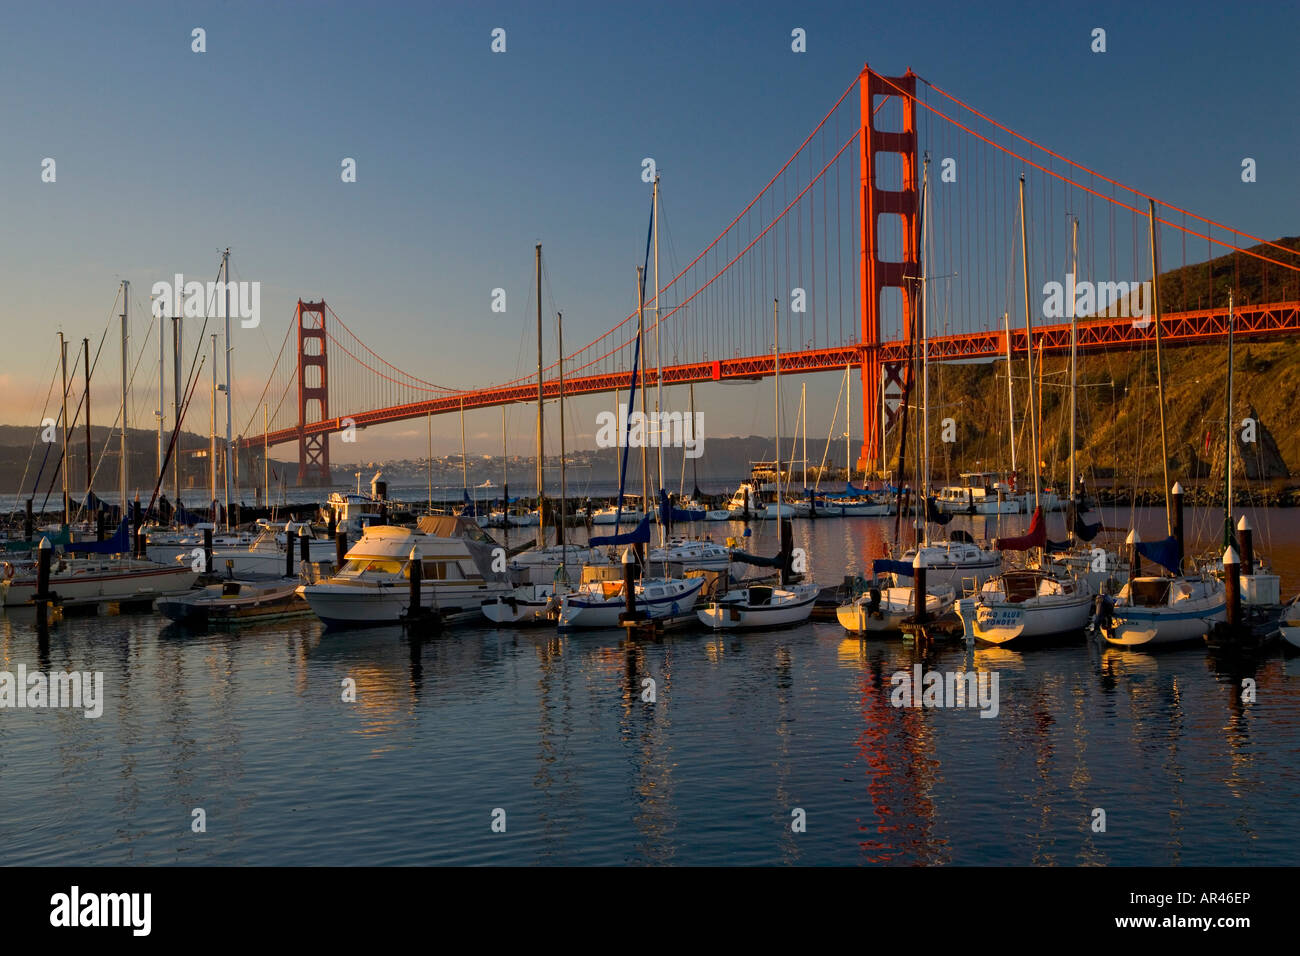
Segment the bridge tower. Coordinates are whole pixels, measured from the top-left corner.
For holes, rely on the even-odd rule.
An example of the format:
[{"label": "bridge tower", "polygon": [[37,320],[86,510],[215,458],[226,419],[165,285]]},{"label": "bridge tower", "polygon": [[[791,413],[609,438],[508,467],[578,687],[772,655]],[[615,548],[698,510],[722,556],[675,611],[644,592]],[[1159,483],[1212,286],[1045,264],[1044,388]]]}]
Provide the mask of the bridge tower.
[{"label": "bridge tower", "polygon": [[[903,339],[910,342],[920,290],[914,277],[920,276],[918,219],[919,201],[915,91],[916,76],[909,68],[902,77],[882,77],[864,66],[859,79],[861,128],[859,140],[860,196],[862,249],[860,261],[862,315],[861,326],[864,441],[856,468],[871,469],[886,467],[882,426],[882,390],[888,383],[901,387],[899,365],[887,365],[880,358],[882,294],[887,288],[900,290]],[[876,97],[900,97],[902,109],[901,129],[885,130],[876,127]],[[881,177],[878,158],[897,154],[902,160],[902,189],[882,189],[877,184]],[[898,251],[882,248],[882,218],[887,226],[901,226],[901,230],[888,230],[902,239]],[[881,259],[889,251],[899,258]]]},{"label": "bridge tower", "polygon": [[298,484],[325,485],[331,483],[328,434],[306,434],[306,425],[329,419],[327,362],[324,301],[306,303],[300,299],[297,304],[296,319],[298,338],[298,439],[299,451]]}]

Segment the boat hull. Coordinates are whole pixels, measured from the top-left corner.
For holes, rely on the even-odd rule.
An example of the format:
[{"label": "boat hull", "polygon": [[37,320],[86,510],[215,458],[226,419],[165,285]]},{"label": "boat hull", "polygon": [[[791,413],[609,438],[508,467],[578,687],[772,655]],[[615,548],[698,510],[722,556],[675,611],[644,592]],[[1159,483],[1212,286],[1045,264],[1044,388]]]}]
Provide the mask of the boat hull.
[{"label": "boat hull", "polygon": [[982,643],[996,645],[1039,641],[1082,633],[1091,621],[1093,600],[1090,593],[1082,592],[1076,595],[1031,598],[1022,602],[986,602],[976,599],[957,603],[957,613],[975,639]]},{"label": "boat hull", "polygon": [[[151,601],[159,597],[186,592],[196,583],[198,575],[188,564],[124,573],[110,571],[51,576],[49,588],[57,602],[65,606],[85,605],[101,603]],[[36,582],[34,578],[15,578],[5,582],[3,600],[5,607],[30,604],[36,592]]]},{"label": "boat hull", "polygon": [[[313,612],[326,626],[343,627],[359,627],[392,625],[403,621],[410,604],[409,584],[402,582],[380,582],[364,585],[335,584],[324,582],[318,584],[300,585],[297,590],[305,599]],[[435,586],[426,584],[421,588],[421,607],[434,609],[444,622],[480,617],[482,602],[506,594],[506,587],[463,587],[453,591],[444,585]]]},{"label": "boat hull", "polygon": [[[612,628],[620,625],[620,616],[625,612],[625,599],[621,595],[602,600],[586,597],[581,592],[575,595],[566,595],[563,601],[559,617],[559,628],[563,630]],[[673,593],[658,597],[637,596],[635,605],[637,612],[649,618],[668,617],[692,612],[704,582],[703,578],[689,580],[685,589],[674,589]]]},{"label": "boat hull", "polygon": [[1226,619],[1226,605],[1221,600],[1206,607],[1172,612],[1159,608],[1149,608],[1117,606],[1110,611],[1110,623],[1102,629],[1102,635],[1107,642],[1115,646],[1132,647],[1161,646],[1202,641],[1215,623]]},{"label": "boat hull", "polygon": [[[836,619],[845,630],[858,634],[885,633],[900,633],[904,620],[915,613],[914,592],[912,588],[899,587],[882,589],[879,602],[873,605],[869,594],[852,603],[839,606],[836,610]],[[948,609],[954,598],[951,588],[926,594],[927,615],[938,616]]]},{"label": "boat hull", "polygon": [[701,623],[714,630],[741,630],[766,629],[798,625],[810,619],[819,589],[812,587],[798,592],[798,598],[780,603],[767,605],[752,605],[739,601],[714,603],[695,611]]},{"label": "boat hull", "polygon": [[201,593],[195,595],[158,599],[157,610],[169,620],[196,627],[211,627],[235,626],[309,615],[312,610],[296,591],[296,585],[285,585],[281,587],[266,588],[252,595],[229,598]]}]

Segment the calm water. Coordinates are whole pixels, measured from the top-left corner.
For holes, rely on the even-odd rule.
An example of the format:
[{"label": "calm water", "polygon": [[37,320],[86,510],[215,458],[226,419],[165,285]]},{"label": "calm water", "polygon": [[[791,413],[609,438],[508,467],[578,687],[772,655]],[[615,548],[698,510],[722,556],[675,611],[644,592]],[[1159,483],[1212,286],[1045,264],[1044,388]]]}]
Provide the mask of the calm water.
[{"label": "calm water", "polygon": [[[1027,652],[941,647],[923,658],[901,640],[854,640],[830,622],[740,637],[686,631],[657,641],[625,642],[620,632],[558,637],[552,632],[464,629],[415,645],[394,629],[325,633],[311,618],[224,635],[194,635],[165,628],[150,614],[67,619],[42,646],[21,614],[0,618],[0,668],[102,670],[107,701],[99,720],[71,711],[0,710],[0,841],[8,864],[430,864],[530,863],[834,864],[1298,864],[1300,661],[1274,650],[1250,667],[1218,660],[1199,647],[1157,654],[1115,651],[1093,643]],[[901,709],[890,706],[890,676],[919,662],[927,669],[997,671],[1000,712],[991,720],[970,709]],[[857,519],[795,523],[796,538],[827,584],[877,554],[889,522]],[[1300,585],[1300,515],[1260,512],[1288,596]],[[1189,523],[1211,541],[1216,518],[1198,513]],[[1256,702],[1240,702],[1241,680],[1257,681]],[[191,833],[191,811],[206,811],[207,833]],[[340,700],[345,678],[357,681],[356,703]],[[643,679],[656,681],[657,703],[642,702]],[[795,808],[806,811],[807,832],[790,831]],[[1095,807],[1106,812],[1106,833],[1090,829]],[[506,833],[490,829],[496,808],[506,811]],[[1145,512],[1140,519],[1154,537],[1162,518]],[[772,531],[759,530],[755,550],[766,550]]]}]

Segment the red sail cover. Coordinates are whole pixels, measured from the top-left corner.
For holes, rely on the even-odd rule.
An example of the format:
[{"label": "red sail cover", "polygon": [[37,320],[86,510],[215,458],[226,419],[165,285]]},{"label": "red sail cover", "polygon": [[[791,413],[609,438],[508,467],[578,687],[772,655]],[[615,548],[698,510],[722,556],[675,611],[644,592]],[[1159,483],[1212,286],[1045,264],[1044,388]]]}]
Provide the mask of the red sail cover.
[{"label": "red sail cover", "polygon": [[1024,536],[994,539],[994,547],[999,550],[1027,551],[1032,548],[1044,546],[1046,541],[1046,531],[1041,506],[1034,512],[1028,532]]}]

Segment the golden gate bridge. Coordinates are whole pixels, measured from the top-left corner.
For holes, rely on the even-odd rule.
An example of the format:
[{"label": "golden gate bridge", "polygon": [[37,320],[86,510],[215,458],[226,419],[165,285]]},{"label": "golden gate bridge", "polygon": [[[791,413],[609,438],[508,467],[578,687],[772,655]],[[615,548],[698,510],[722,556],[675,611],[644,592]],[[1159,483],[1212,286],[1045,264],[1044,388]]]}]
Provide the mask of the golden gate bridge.
[{"label": "golden gate bridge", "polygon": [[[1234,334],[1248,338],[1287,335],[1300,330],[1300,263],[1295,250],[1224,225],[1119,183],[1025,137],[911,72],[890,78],[865,67],[787,161],[720,234],[644,302],[659,318],[645,332],[663,337],[670,361],[640,369],[639,387],[758,379],[776,372],[771,342],[771,302],[781,302],[782,374],[860,369],[863,433],[858,468],[880,468],[922,319],[930,361],[997,358],[1034,348],[1050,353],[1069,349],[1072,323],[1037,320],[1031,335],[1024,328],[1018,198],[1019,177],[1026,174],[1032,214],[1026,215],[1031,289],[1070,276],[1081,282],[1139,284],[1182,263],[1159,321],[1166,345],[1210,342],[1227,334],[1227,287],[1235,289]],[[537,374],[479,388],[440,385],[402,370],[370,349],[324,301],[299,301],[270,375],[237,448],[298,443],[299,483],[329,483],[329,435],[343,430],[538,399]],[[638,338],[635,311],[589,343],[543,367],[543,397],[568,396],[628,389]],[[1126,315],[1102,315],[1108,303],[1097,302],[1091,317],[1078,319],[1076,339],[1080,352],[1141,348],[1155,340],[1155,322]],[[927,316],[919,315],[921,255],[927,256]],[[921,210],[920,176],[930,176],[929,209]],[[1242,264],[1249,263],[1259,281],[1243,289]],[[1160,261],[1151,263],[1147,231],[1155,231]],[[930,238],[921,249],[921,215]],[[1076,222],[1078,246],[1069,240]]]}]

